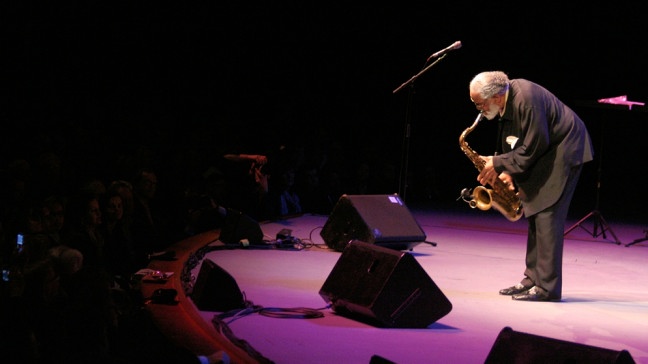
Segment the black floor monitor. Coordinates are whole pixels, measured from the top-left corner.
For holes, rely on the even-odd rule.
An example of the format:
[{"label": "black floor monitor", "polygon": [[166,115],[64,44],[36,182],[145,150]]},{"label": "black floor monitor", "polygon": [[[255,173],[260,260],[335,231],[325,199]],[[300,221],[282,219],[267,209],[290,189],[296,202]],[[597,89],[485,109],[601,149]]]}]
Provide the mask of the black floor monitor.
[{"label": "black floor monitor", "polygon": [[333,209],[320,234],[327,245],[335,250],[342,251],[350,241],[357,240],[397,250],[411,250],[415,246],[425,241],[426,235],[405,204],[397,194],[392,195],[342,195]]}]

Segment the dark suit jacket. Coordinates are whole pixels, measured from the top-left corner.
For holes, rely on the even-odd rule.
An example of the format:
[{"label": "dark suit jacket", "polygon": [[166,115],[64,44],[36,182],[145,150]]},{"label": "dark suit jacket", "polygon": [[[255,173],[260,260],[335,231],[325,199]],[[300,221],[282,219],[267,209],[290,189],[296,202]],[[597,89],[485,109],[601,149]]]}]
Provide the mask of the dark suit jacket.
[{"label": "dark suit jacket", "polygon": [[519,190],[525,214],[528,217],[553,205],[561,195],[571,168],[594,159],[591,139],[585,125],[578,115],[544,87],[524,79],[511,80],[505,112],[499,122],[499,149],[493,159],[494,168],[499,173],[506,171],[512,176]]}]

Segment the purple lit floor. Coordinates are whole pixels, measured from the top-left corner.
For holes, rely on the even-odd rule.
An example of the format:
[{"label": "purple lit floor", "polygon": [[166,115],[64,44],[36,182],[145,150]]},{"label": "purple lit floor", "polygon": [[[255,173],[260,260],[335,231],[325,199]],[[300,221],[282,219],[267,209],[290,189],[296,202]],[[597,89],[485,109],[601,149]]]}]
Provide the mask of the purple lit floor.
[{"label": "purple lit floor", "polygon": [[[494,211],[467,210],[461,213],[426,210],[410,210],[430,241],[439,245],[420,244],[413,248],[412,254],[453,305],[451,312],[424,329],[401,329],[379,328],[340,316],[326,308],[324,318],[306,319],[275,318],[252,314],[232,321],[227,324],[237,338],[244,340],[265,357],[277,363],[369,363],[373,355],[398,363],[483,363],[502,329],[507,326],[516,331],[612,350],[627,350],[637,363],[648,363],[648,241],[626,247],[626,244],[644,236],[645,227],[607,221],[622,244],[615,244],[608,232],[607,237],[591,235],[592,221],[585,221],[582,226],[570,231],[565,240],[563,298],[561,302],[519,302],[498,294],[498,290],[518,282],[524,269],[526,221],[510,222]],[[342,253],[316,247],[300,251],[276,250],[227,250],[210,252],[205,256],[230,273],[250,302],[268,308],[323,308],[326,302],[317,294]],[[267,239],[273,239],[281,228],[291,229],[293,236],[317,244],[325,244],[319,234],[328,217],[306,215],[290,219],[260,224]],[[210,321],[215,313],[202,311],[203,318]]]}]

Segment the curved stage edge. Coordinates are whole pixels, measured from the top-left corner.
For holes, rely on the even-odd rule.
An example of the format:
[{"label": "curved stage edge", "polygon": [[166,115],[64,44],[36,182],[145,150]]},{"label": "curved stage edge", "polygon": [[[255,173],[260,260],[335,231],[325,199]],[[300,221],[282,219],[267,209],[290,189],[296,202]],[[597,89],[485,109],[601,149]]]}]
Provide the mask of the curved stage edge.
[{"label": "curved stage edge", "polygon": [[229,357],[231,362],[238,363],[259,363],[254,358],[224,337],[208,322],[202,318],[194,304],[185,293],[182,282],[182,275],[184,267],[189,258],[199,249],[209,244],[219,245],[220,230],[212,230],[190,237],[175,244],[167,250],[174,251],[176,260],[170,261],[152,260],[147,268],[164,272],[173,272],[172,276],[164,283],[152,283],[142,282],[140,290],[143,297],[151,297],[154,291],[160,288],[176,289],[177,293],[175,305],[149,303],[144,306],[160,330],[170,340],[179,346],[183,347],[198,355],[208,356],[219,351],[224,351]]}]

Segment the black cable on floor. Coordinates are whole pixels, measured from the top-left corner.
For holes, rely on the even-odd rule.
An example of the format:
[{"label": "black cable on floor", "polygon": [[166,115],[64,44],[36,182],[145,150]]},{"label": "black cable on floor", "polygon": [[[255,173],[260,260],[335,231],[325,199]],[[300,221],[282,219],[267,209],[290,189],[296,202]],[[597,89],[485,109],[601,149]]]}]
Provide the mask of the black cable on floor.
[{"label": "black cable on floor", "polygon": [[294,308],[264,308],[259,311],[259,314],[265,316],[269,317],[282,318],[297,318],[306,319],[321,318],[325,316],[321,311],[321,309],[315,309],[299,307]]}]

